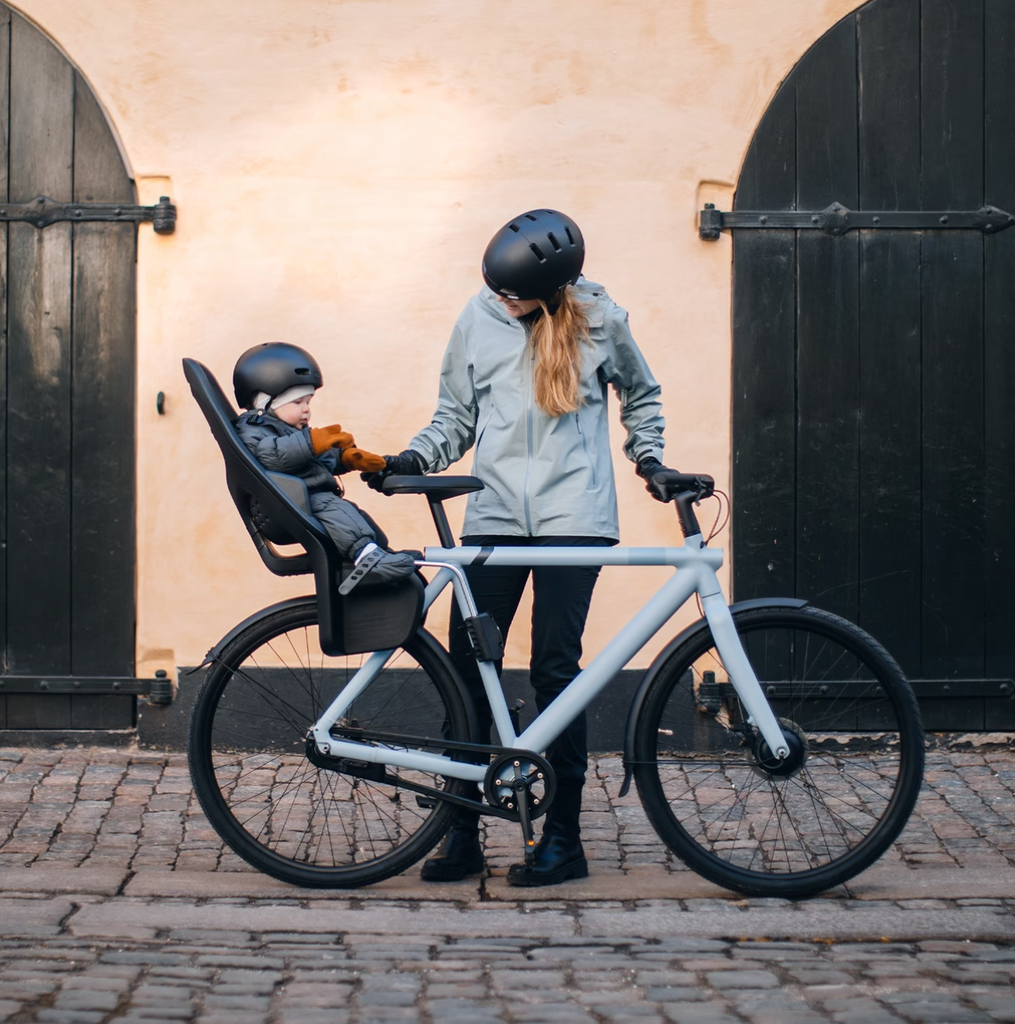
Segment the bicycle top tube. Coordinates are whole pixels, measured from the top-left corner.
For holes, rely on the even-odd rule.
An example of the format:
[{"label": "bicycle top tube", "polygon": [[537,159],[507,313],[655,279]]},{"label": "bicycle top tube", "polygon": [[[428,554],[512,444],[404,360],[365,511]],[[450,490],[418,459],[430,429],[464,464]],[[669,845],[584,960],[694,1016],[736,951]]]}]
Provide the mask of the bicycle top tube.
[{"label": "bicycle top tube", "polygon": [[724,550],[704,548],[688,545],[677,547],[629,547],[625,546],[603,547],[569,547],[504,545],[491,547],[466,546],[449,548],[425,547],[425,561],[465,566],[487,565],[492,566],[671,566],[679,569],[703,564],[714,570],[722,566]]}]

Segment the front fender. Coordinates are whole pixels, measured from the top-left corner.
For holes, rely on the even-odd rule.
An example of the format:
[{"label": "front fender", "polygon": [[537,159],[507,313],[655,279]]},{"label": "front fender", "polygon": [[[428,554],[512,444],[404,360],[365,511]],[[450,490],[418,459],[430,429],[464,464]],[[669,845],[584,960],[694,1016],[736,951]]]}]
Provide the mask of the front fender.
[{"label": "front fender", "polygon": [[[669,642],[653,661],[645,673],[632,700],[625,725],[623,762],[625,773],[619,796],[626,796],[630,789],[633,773],[635,727],[649,689],[664,664],[671,656],[675,650],[702,630],[708,630],[707,620],[701,618],[687,627]],[[729,607],[732,614],[762,607],[784,607],[801,608],[809,603],[805,600],[790,598],[759,598],[735,603]]]}]

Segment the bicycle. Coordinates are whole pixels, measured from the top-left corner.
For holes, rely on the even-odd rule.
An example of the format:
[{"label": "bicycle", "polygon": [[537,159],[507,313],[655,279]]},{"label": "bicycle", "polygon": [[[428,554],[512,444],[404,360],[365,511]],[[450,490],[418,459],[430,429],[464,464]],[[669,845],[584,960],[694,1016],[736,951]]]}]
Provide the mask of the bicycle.
[{"label": "bicycle", "polygon": [[[441,547],[427,547],[421,564],[433,578],[410,577],[399,587],[370,587],[361,569],[341,565],[330,539],[301,506],[300,480],[265,472],[235,438],[231,407],[205,367],[185,359],[185,371],[226,459],[229,489],[266,565],[279,574],[314,572],[317,593],[267,607],[238,625],[210,651],[189,732],[189,764],[199,801],[215,831],[243,859],[265,873],[299,886],[345,888],[371,884],[400,873],[425,856],[447,831],[455,805],[519,823],[526,858],[533,848],[533,823],[552,803],[555,777],[541,752],[695,593],[704,616],[675,637],[653,661],[633,699],[625,730],[623,796],[635,781],[648,819],[671,852],[711,882],[745,894],[799,898],[825,891],[857,875],[883,854],[903,829],[919,795],[923,766],[923,732],[918,706],[905,676],[887,651],[857,626],[797,599],[754,600],[728,606],[716,577],[723,551],[706,547],[693,509],[715,487],[710,476],[658,473],[652,486],[675,504],[685,543],[673,548],[474,548],[454,546],[442,501],[483,487],[472,476],[390,477],[384,490],[427,496]],[[675,572],[544,712],[523,730],[501,691],[494,663],[503,650],[496,624],[476,610],[463,568],[479,564],[671,566]],[[499,743],[475,743],[472,703],[443,646],[422,626],[426,610],[449,583],[472,638]],[[301,542],[303,553],[284,556],[278,543]],[[486,799],[472,799],[478,782]]]}]

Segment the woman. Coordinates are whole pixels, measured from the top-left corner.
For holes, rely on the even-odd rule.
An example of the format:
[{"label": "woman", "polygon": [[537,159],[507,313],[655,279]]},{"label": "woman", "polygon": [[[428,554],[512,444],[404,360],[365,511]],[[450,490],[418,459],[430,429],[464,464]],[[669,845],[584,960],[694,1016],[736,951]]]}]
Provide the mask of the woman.
[{"label": "woman", "polygon": [[[417,434],[399,456],[386,456],[386,469],[368,479],[378,490],[385,475],[440,472],[474,448],[473,472],[486,488],[469,496],[461,540],[464,545],[590,546],[616,544],[620,535],[608,433],[607,388],[612,385],[620,403],[620,419],[628,434],[623,450],[645,480],[662,469],[663,431],[659,388],[628,330],[627,315],[601,288],[581,278],[585,242],[575,222],[557,211],[534,210],[515,218],[494,235],[485,252],[482,271],[487,287],[470,300],[456,323],[442,363],[438,406],[431,423]],[[582,635],[599,567],[546,567],[533,569],[532,648],[529,677],[542,711],[579,671]],[[556,774],[557,788],[531,865],[515,864],[509,869],[508,884],[526,886],[547,885],[588,875],[578,820],[587,762],[585,713],[581,714],[551,746],[546,755]],[[422,866],[423,879],[457,880],[484,869],[477,814],[461,810],[437,854]],[[471,567],[466,570],[480,612],[490,612],[506,639],[530,569]],[[468,637],[453,601],[449,648],[457,668],[474,696],[481,728],[480,742],[489,742],[491,716]]]}]

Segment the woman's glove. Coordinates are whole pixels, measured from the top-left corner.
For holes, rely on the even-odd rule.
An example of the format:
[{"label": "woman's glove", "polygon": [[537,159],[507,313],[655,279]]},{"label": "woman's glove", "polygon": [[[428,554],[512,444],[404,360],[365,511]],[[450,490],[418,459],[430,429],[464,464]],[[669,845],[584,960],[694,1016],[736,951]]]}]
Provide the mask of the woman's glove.
[{"label": "woman's glove", "polygon": [[377,472],[367,472],[362,474],[362,478],[370,488],[378,491],[382,490],[384,481],[388,476],[423,475],[425,471],[425,465],[421,456],[415,451],[408,449],[395,456],[388,455],[383,457],[385,466]]},{"label": "woman's glove", "polygon": [[652,477],[659,472],[670,472],[669,468],[663,465],[659,460],[652,456],[645,456],[638,462],[636,471],[639,476],[646,481],[646,489],[654,499],[664,503],[666,499],[660,495],[652,485]]}]

